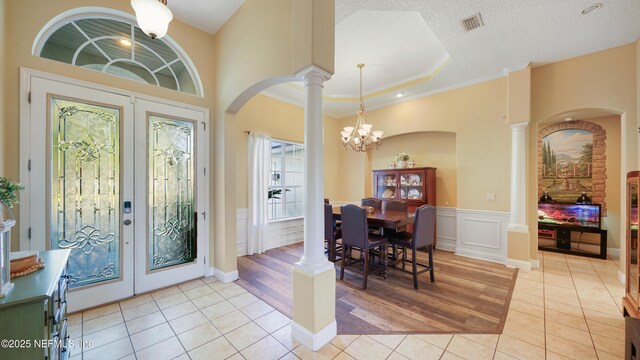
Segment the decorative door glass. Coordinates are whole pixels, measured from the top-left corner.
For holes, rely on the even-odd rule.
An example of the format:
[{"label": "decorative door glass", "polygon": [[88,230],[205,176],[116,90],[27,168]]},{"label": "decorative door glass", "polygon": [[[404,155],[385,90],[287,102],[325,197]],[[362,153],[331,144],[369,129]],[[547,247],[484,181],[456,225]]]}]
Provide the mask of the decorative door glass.
[{"label": "decorative door glass", "polygon": [[423,175],[418,173],[407,173],[401,175],[400,194],[400,199],[419,200],[424,201],[423,186]]},{"label": "decorative door glass", "polygon": [[375,197],[377,198],[392,199],[396,198],[396,193],[397,179],[395,174],[388,174],[380,173],[376,175],[376,182]]},{"label": "decorative door glass", "polygon": [[51,123],[51,196],[50,233],[52,248],[72,249],[69,264],[70,287],[77,287],[120,278],[120,238],[120,126],[121,108],[62,99],[53,96],[49,98]]},{"label": "decorative door glass", "polygon": [[196,259],[196,221],[194,192],[195,188],[195,176],[194,171],[195,161],[194,124],[189,121],[169,118],[151,114],[148,118],[149,174],[149,206],[148,251],[148,270],[155,270],[175,265],[192,262]]}]

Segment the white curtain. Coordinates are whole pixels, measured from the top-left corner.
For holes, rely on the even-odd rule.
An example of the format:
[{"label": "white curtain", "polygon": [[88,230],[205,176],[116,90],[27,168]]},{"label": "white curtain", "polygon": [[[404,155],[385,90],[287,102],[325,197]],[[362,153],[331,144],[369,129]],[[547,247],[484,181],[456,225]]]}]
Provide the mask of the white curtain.
[{"label": "white curtain", "polygon": [[269,135],[256,133],[249,134],[248,149],[248,169],[247,173],[248,195],[248,215],[247,238],[247,251],[248,255],[264,252],[264,244],[267,234],[267,228],[268,224],[267,215],[268,188],[271,163],[271,139]]}]

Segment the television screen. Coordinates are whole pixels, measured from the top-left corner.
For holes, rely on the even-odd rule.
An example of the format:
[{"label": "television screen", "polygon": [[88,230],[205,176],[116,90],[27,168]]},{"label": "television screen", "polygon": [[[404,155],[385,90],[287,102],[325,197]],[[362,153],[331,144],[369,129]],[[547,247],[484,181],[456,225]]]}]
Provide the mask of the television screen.
[{"label": "television screen", "polygon": [[549,203],[538,203],[538,221],[542,223],[572,226],[580,226],[600,228],[600,221],[601,217],[599,204],[571,204]]}]

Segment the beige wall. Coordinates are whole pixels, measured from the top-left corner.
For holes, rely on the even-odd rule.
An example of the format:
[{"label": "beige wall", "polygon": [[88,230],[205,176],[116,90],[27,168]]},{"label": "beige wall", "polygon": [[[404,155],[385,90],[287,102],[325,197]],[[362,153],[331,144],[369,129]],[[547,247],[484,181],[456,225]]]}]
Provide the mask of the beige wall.
[{"label": "beige wall", "polygon": [[[391,161],[389,156],[396,153],[393,136],[424,132],[436,132],[435,136],[451,137],[450,133],[455,134],[456,141],[457,169],[455,191],[451,191],[453,196],[441,193],[442,188],[437,190],[439,200],[454,202],[457,208],[497,211],[509,211],[510,188],[511,132],[506,120],[507,108],[507,78],[495,80],[418,99],[379,109],[368,111],[365,117],[367,122],[373,124],[374,129],[385,130],[385,136],[381,148],[370,153],[371,161],[367,155],[349,153],[341,159],[341,171],[345,173],[341,183],[341,198],[347,200],[356,200],[370,194],[372,186],[370,169],[373,158],[378,158],[377,152],[382,152],[385,163]],[[342,127],[355,124],[355,117],[340,119]],[[425,156],[425,162],[420,161],[419,165],[431,165],[426,161],[436,161],[436,154]],[[496,193],[496,201],[486,201],[486,192]],[[392,149],[386,153],[387,140],[391,143]],[[415,144],[406,144],[407,149],[419,145]]]},{"label": "beige wall", "polygon": [[[443,132],[420,132],[400,135],[385,139],[384,144],[381,148],[370,153],[372,169],[388,169],[390,165],[395,159],[395,155],[401,152],[405,152],[410,155],[410,159],[416,161],[416,167],[428,166],[437,168],[436,177],[436,205],[441,206],[456,207],[457,183],[457,167],[456,134]],[[373,184],[373,179],[369,171],[369,184]]]},{"label": "beige wall", "polygon": [[329,73],[333,74],[334,44],[334,2],[322,0],[247,0],[215,36],[214,49],[216,55],[214,66],[216,75],[215,120],[216,137],[213,143],[215,148],[214,189],[210,200],[215,204],[214,247],[213,252],[215,267],[228,274],[236,270],[236,201],[237,185],[235,180],[236,170],[236,137],[238,129],[236,114],[254,95],[274,84],[294,80],[294,75],[300,70],[313,65]]},{"label": "beige wall", "polygon": [[[530,249],[533,254],[537,249],[537,222],[535,210],[537,205],[537,130],[545,126],[554,118],[566,112],[580,110],[586,114],[595,109],[605,110],[612,114],[621,114],[621,128],[617,131],[622,134],[617,144],[611,140],[609,131],[607,131],[607,151],[614,151],[608,147],[618,146],[620,159],[619,175],[611,173],[617,168],[611,163],[611,170],[607,170],[607,201],[611,202],[609,208],[613,215],[607,221],[612,237],[617,237],[617,241],[612,241],[611,245],[619,243],[622,224],[619,219],[624,216],[624,210],[619,207],[623,203],[619,198],[616,203],[619,210],[615,213],[614,204],[609,189],[620,194],[623,173],[636,168],[638,159],[637,118],[637,71],[636,46],[631,44],[543,66],[532,69],[532,122],[529,128],[529,166],[528,215],[531,236]],[[618,178],[618,186],[611,183]],[[624,246],[620,254],[624,257]],[[607,166],[610,167],[608,155]]]},{"label": "beige wall", "polygon": [[[41,1],[33,0],[21,0],[19,1],[7,1],[5,5],[6,37],[6,48],[12,50],[1,58],[6,59],[5,70],[5,95],[3,99],[6,105],[3,116],[7,119],[2,137],[5,155],[4,174],[14,179],[19,179],[19,115],[20,105],[19,100],[20,90],[19,80],[20,66],[104,85],[213,109],[213,100],[215,81],[212,63],[214,58],[213,49],[213,36],[174,19],[170,25],[168,35],[180,45],[192,60],[200,75],[204,90],[204,99],[159,87],[109,75],[30,55],[34,38],[46,23],[59,14],[67,10],[83,6],[96,6],[114,9],[129,13],[134,13],[128,1],[106,0],[72,0],[47,2],[45,7]],[[14,246],[18,244],[18,227],[15,227],[13,232]],[[14,213],[18,215],[18,208]]]},{"label": "beige wall", "polygon": [[[6,4],[4,0],[0,0],[0,109],[5,108],[5,72],[6,60],[5,56],[6,52],[5,48],[6,44],[5,30],[6,24]],[[0,144],[0,176],[6,176],[7,171],[4,167],[5,161],[5,156],[7,144],[3,136],[2,139],[2,144]],[[5,134],[7,130],[5,128],[5,114],[0,110],[0,130],[0,134]]]},{"label": "beige wall", "polygon": [[[304,109],[300,107],[262,95],[256,95],[242,107],[236,116],[236,137],[235,141],[236,151],[236,205],[237,209],[247,208],[247,148],[248,136],[244,131],[249,131],[265,133],[276,139],[300,143],[304,143]],[[325,197],[332,199],[337,198],[337,177],[333,165],[337,160],[335,155],[338,135],[335,142],[325,136]],[[325,116],[324,121],[327,135],[340,134],[334,129],[337,119]]]}]

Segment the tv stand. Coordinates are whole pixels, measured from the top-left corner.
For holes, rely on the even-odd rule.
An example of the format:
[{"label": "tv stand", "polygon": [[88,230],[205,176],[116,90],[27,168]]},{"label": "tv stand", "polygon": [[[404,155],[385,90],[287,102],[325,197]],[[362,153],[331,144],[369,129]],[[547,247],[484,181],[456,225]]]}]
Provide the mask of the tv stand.
[{"label": "tv stand", "polygon": [[[607,230],[593,227],[566,225],[561,225],[542,223],[538,223],[539,238],[555,240],[554,245],[541,245],[539,242],[538,249],[541,250],[564,253],[583,256],[605,259],[607,258]],[[600,238],[600,252],[598,253],[578,250],[571,247],[571,232],[586,233],[592,233],[599,234]]]}]

